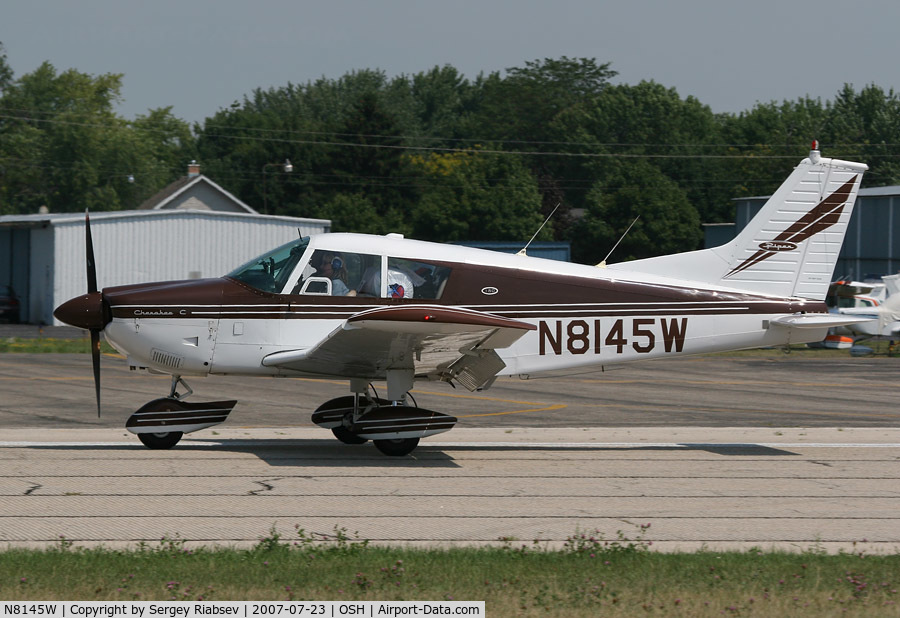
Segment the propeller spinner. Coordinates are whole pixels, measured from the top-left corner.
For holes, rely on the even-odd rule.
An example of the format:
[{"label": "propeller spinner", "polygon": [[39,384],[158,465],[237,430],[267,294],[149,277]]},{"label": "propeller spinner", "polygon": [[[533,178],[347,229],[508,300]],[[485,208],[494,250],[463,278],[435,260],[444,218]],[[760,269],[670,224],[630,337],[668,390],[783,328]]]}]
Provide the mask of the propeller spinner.
[{"label": "propeller spinner", "polygon": [[85,219],[86,267],[87,273],[87,294],[72,299],[59,306],[54,312],[54,316],[61,321],[70,325],[89,330],[91,339],[91,351],[98,416],[100,415],[100,333],[111,320],[109,306],[102,294],[97,288],[97,279],[89,215],[86,210]]}]

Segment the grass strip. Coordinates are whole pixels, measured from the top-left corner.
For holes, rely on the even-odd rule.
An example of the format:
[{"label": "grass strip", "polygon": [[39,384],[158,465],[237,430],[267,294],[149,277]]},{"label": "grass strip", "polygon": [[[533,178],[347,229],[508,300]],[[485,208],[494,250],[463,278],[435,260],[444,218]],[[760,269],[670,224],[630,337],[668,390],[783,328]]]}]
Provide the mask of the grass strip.
[{"label": "grass strip", "polygon": [[650,541],[620,539],[612,542],[582,534],[572,536],[561,550],[551,550],[536,542],[518,546],[511,540],[501,547],[479,548],[424,549],[375,546],[353,539],[336,527],[334,535],[315,535],[298,530],[298,541],[286,542],[273,532],[251,549],[189,549],[177,538],[128,550],[80,549],[62,539],[54,548],[42,550],[11,549],[0,553],[0,600],[152,601],[237,600],[351,601],[360,600],[485,600],[488,616],[798,616],[900,616],[900,555],[827,554],[814,548],[804,553],[751,551],[733,552],[660,553],[648,551]]},{"label": "grass strip", "polygon": [[[0,339],[0,353],[79,353],[90,354],[90,339],[87,335],[82,338],[12,338]],[[101,353],[108,354],[118,353],[106,341],[101,339]]]}]

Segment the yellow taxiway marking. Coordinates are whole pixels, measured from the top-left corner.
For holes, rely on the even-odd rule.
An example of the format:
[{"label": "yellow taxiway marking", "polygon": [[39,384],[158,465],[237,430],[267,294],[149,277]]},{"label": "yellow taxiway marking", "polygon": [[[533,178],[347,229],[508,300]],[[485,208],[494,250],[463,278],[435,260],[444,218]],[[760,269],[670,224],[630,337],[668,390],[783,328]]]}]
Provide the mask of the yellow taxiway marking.
[{"label": "yellow taxiway marking", "polygon": [[458,418],[469,418],[517,414],[531,412],[553,411],[568,407],[566,404],[551,404],[540,408],[535,408],[489,413],[473,414],[461,415],[457,415]]},{"label": "yellow taxiway marking", "polygon": [[417,394],[421,394],[460,399],[471,399],[475,400],[531,406],[540,406],[507,411],[488,413],[461,415],[457,415],[458,418],[467,418],[515,414],[531,412],[552,411],[562,409],[568,407],[567,404],[548,404],[541,402],[537,402],[513,400],[476,395],[472,395],[452,393],[446,393],[417,390],[413,390],[412,393]]},{"label": "yellow taxiway marking", "polygon": [[324,379],[306,378],[292,378],[300,381],[304,381],[309,382],[331,384],[336,384],[343,385],[347,383],[347,379],[341,380]]},{"label": "yellow taxiway marking", "polygon": [[585,379],[579,381],[589,383],[620,384],[643,384],[702,385],[743,385],[752,386],[777,384],[782,385],[816,387],[831,387],[845,389],[853,383],[809,382],[797,382],[773,380],[670,380],[644,379],[609,380],[597,379]]},{"label": "yellow taxiway marking", "polygon": [[[784,415],[836,416],[841,417],[880,418],[900,418],[900,414],[882,413],[868,413],[813,411],[730,408],[717,408],[680,406],[669,406],[675,407],[680,411],[693,411],[732,414],[737,413]],[[579,406],[590,408],[617,408],[622,409],[645,410],[652,407],[657,412],[666,410],[659,404],[649,404],[641,405],[612,403],[610,404],[579,404]]]}]

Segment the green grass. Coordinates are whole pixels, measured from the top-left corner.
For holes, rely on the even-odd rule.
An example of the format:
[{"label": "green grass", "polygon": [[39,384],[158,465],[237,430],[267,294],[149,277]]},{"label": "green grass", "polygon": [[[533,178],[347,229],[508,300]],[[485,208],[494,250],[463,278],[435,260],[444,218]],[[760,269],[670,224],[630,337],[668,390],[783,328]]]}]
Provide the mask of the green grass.
[{"label": "green grass", "polygon": [[309,535],[300,530],[296,541],[285,540],[272,533],[251,549],[187,549],[182,541],[169,539],[134,550],[77,549],[64,540],[49,550],[10,550],[0,553],[0,600],[78,600],[82,601],[163,600],[307,600],[330,601],[375,600],[485,600],[488,616],[825,616],[900,616],[900,555],[826,554],[814,548],[806,553],[748,552],[707,552],[668,554],[649,551],[650,541],[624,539],[609,542],[577,534],[560,550],[549,550],[537,542],[489,548],[427,549],[376,547],[336,529],[336,535]]},{"label": "green grass", "polygon": [[[0,353],[90,353],[90,338],[86,336],[82,338],[71,339],[45,338],[14,338],[0,339]],[[110,346],[105,340],[101,339],[101,353],[116,353],[115,349]]]}]

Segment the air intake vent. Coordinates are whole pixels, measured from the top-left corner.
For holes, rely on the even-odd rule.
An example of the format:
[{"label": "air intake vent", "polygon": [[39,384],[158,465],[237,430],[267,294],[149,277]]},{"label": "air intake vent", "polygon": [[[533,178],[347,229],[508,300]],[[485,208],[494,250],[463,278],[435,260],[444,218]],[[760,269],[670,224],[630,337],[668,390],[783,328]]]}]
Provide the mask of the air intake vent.
[{"label": "air intake vent", "polygon": [[184,359],[182,356],[156,349],[152,349],[151,354],[151,361],[155,364],[174,369],[180,368],[182,366]]}]

